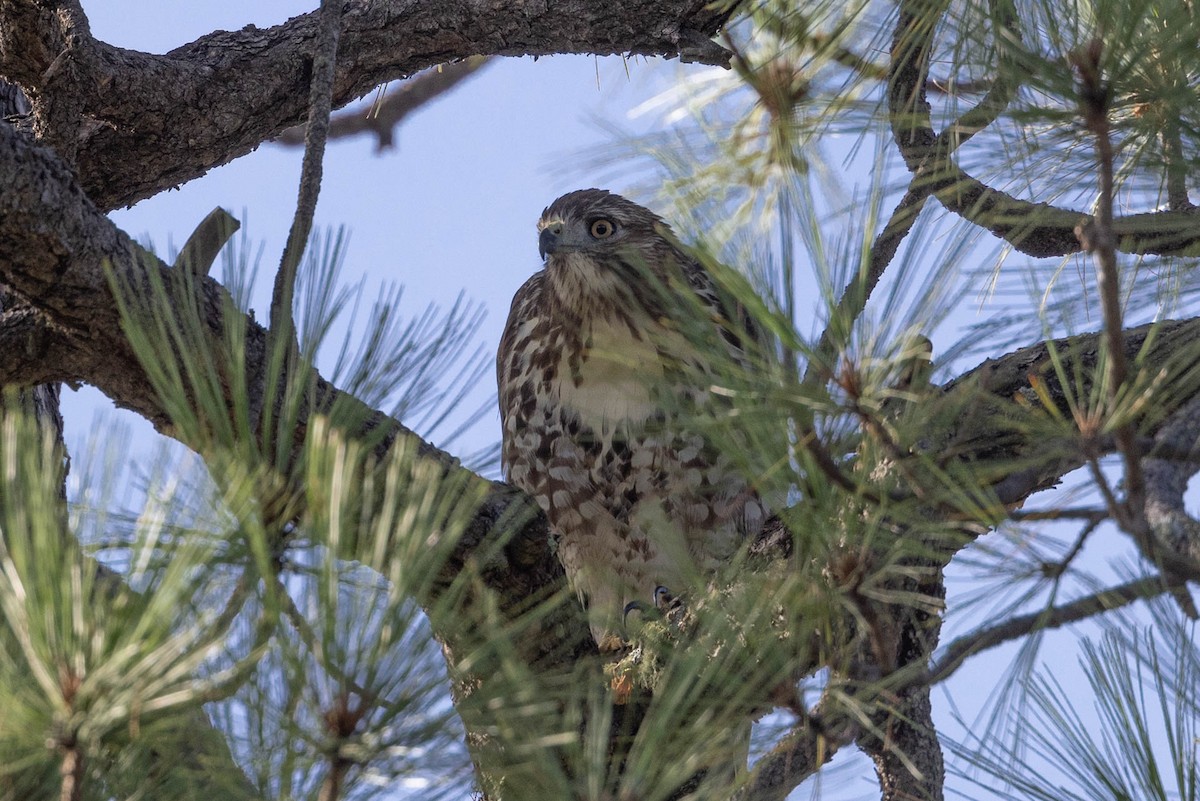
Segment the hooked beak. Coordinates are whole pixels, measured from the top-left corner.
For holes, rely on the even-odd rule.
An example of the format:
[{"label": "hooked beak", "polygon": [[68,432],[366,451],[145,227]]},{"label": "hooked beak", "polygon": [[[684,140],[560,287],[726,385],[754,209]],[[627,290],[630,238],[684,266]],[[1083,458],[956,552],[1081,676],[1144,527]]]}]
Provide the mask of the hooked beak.
[{"label": "hooked beak", "polygon": [[556,251],[559,245],[559,238],[563,229],[563,224],[560,222],[551,222],[541,229],[539,236],[539,253],[543,260],[550,254]]}]

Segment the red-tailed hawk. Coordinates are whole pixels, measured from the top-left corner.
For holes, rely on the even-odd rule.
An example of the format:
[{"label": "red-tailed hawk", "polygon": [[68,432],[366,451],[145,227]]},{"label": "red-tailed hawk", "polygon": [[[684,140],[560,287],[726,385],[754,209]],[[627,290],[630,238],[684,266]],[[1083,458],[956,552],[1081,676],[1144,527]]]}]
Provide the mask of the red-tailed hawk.
[{"label": "red-tailed hawk", "polygon": [[[547,207],[538,223],[539,247],[546,266],[518,289],[496,357],[506,479],[531,494],[547,514],[568,579],[586,603],[593,634],[602,650],[620,647],[622,612],[630,602],[651,603],[660,585],[677,594],[699,585],[761,527],[765,509],[727,454],[716,452],[694,423],[712,402],[710,366],[737,357],[738,335],[708,273],[681,249],[663,220],[645,208],[605,190],[589,189],[567,193]],[[685,314],[700,319],[712,336],[697,336]],[[691,295],[672,304],[669,293]]]}]

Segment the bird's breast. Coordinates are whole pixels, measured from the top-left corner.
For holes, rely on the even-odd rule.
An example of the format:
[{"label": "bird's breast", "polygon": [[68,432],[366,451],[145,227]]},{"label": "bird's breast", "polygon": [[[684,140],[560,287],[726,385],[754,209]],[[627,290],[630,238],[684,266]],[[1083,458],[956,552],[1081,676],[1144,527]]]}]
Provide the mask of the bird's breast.
[{"label": "bird's breast", "polygon": [[641,331],[636,336],[629,326],[621,322],[598,321],[589,326],[576,349],[563,351],[556,373],[560,401],[579,415],[581,422],[598,430],[609,427],[613,424],[645,422],[659,410],[654,398],[654,385],[662,380],[663,370],[659,349],[652,330]]}]

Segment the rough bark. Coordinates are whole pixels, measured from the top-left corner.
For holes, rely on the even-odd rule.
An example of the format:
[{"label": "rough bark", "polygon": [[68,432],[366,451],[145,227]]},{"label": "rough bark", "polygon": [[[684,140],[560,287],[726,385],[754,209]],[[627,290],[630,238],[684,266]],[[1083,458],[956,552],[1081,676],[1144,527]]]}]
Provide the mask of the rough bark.
[{"label": "rough bark", "polygon": [[[32,131],[77,162],[82,188],[105,211],[128,205],[195,178],[250,151],[304,119],[318,19],[315,11],[264,30],[250,25],[236,32],[216,31],[161,56],[114,47],[92,37],[78,2],[34,3],[6,0],[0,3],[0,74],[19,85],[33,101]],[[716,64],[727,64],[729,54],[710,40],[730,11],[694,0],[613,3],[458,0],[433,3],[351,0],[342,14],[341,58],[334,81],[333,106],[337,109],[385,82],[405,78],[431,66],[477,55],[534,56],[568,53],[658,55]]]}]

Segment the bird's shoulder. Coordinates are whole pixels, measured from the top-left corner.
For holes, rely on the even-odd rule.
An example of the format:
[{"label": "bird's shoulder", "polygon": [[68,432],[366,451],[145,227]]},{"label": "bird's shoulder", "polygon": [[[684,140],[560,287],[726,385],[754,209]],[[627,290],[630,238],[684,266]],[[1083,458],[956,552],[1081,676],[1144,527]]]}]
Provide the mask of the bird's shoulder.
[{"label": "bird's shoulder", "polygon": [[542,322],[542,298],[544,293],[545,275],[544,271],[539,271],[529,278],[517,291],[512,300],[497,352],[497,366],[502,387],[506,378],[504,366],[507,361],[512,359],[521,342],[528,339]]},{"label": "bird's shoulder", "polygon": [[720,340],[737,362],[746,366],[746,360],[754,355],[759,355],[769,344],[764,330],[757,324],[749,310],[730,289],[720,283],[700,261],[689,255],[681,254],[681,268],[688,287],[708,314],[711,322],[715,327]]}]

